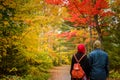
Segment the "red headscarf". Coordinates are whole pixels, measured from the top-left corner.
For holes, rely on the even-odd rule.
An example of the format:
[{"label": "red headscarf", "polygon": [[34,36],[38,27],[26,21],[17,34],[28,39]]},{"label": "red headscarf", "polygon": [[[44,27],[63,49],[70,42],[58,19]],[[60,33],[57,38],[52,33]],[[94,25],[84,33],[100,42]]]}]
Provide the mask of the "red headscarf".
[{"label": "red headscarf", "polygon": [[80,52],[84,54],[85,54],[85,45],[83,44],[79,44],[77,48],[78,50],[78,52]]}]

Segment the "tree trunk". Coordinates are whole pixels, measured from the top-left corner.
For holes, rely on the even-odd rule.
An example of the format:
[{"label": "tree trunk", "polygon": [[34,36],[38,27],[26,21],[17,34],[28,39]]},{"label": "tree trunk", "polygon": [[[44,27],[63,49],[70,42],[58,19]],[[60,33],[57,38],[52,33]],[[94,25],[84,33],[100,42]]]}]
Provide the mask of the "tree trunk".
[{"label": "tree trunk", "polygon": [[98,38],[102,43],[103,39],[101,29],[98,23],[98,15],[95,15],[94,18],[96,24],[96,28],[95,26],[98,36]]}]

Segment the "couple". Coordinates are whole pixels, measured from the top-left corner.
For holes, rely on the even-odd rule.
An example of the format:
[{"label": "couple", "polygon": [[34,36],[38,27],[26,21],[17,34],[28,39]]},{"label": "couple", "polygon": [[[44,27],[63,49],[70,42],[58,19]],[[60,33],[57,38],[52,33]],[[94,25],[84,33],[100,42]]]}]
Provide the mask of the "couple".
[{"label": "couple", "polygon": [[[85,73],[87,79],[76,79],[71,77],[71,80],[106,80],[108,75],[108,57],[107,53],[102,50],[101,49],[101,42],[98,40],[97,39],[94,43],[94,49],[90,54],[89,52],[88,56],[86,55],[84,56],[80,62],[79,62]],[[85,54],[85,48],[84,44],[79,44],[77,48],[78,50],[76,54],[75,55],[78,60]],[[70,73],[71,75],[72,71],[74,63],[76,63],[75,57],[73,55],[71,65]]]}]

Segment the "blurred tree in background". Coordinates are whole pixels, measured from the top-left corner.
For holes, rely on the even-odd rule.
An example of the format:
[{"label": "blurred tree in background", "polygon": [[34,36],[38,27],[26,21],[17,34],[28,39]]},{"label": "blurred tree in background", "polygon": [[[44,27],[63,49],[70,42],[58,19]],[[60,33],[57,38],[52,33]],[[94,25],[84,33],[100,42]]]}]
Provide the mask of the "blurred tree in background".
[{"label": "blurred tree in background", "polygon": [[20,39],[21,37],[23,32],[27,26],[24,22],[24,21],[19,18],[16,13],[17,9],[17,5],[18,5],[15,1],[7,0],[1,0],[0,3],[0,57],[1,55],[0,62],[0,73],[1,75],[6,74],[16,74],[16,72],[19,72],[21,74],[26,70],[24,69],[26,65],[27,65],[23,59],[24,57],[25,56],[20,53],[23,53],[21,46],[24,46],[20,43]]},{"label": "blurred tree in background", "polygon": [[120,64],[119,62],[120,58],[119,56],[120,54],[120,48],[119,50],[120,46],[120,39],[119,41],[120,37],[120,31],[119,33],[120,27],[119,28],[120,24],[120,8],[119,4],[120,6],[120,1],[119,0],[115,0],[111,5],[111,9],[115,12],[115,14],[112,18],[109,25],[111,26],[107,29],[109,35],[105,37],[105,42],[104,43],[106,52],[107,50],[109,54],[110,66],[111,70],[114,70],[116,73],[116,71],[120,73],[120,66],[119,68]]}]

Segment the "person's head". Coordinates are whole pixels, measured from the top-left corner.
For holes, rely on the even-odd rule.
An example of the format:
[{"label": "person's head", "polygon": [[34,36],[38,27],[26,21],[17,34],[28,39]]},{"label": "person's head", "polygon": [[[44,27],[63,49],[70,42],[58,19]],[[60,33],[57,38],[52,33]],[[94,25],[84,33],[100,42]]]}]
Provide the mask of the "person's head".
[{"label": "person's head", "polygon": [[95,49],[96,48],[101,48],[101,42],[98,40],[96,40],[93,45]]},{"label": "person's head", "polygon": [[86,48],[85,50],[85,45],[83,44],[79,44],[77,47],[78,53],[82,53],[85,54]]}]

